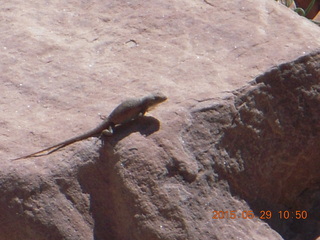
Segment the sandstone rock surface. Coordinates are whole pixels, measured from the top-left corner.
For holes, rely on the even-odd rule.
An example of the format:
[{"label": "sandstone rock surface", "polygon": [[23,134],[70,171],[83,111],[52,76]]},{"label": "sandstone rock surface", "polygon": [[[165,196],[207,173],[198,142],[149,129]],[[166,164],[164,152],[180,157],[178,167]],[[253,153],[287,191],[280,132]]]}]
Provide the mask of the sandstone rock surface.
[{"label": "sandstone rock surface", "polygon": [[[3,3],[1,9],[1,103],[2,112],[0,186],[0,240],[85,239],[105,240],[206,239],[314,239],[320,236],[319,205],[320,201],[319,126],[320,78],[319,27],[274,1],[261,0],[251,1],[176,0],[168,2],[154,1],[72,1],[26,1],[14,0]],[[54,154],[40,158],[13,162],[8,159],[30,153],[88,130],[99,123],[99,115],[108,114],[122,99],[161,90],[169,99],[145,117],[118,128],[114,136],[104,140],[90,139],[73,145]],[[280,219],[278,211],[308,211],[307,220]],[[272,217],[262,220],[262,211],[272,211]]]}]

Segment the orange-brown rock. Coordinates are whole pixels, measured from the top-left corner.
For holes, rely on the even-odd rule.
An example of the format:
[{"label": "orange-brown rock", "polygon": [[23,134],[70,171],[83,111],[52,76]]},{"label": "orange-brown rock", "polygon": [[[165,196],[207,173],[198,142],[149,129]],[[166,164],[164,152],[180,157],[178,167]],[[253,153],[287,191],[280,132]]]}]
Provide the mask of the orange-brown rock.
[{"label": "orange-brown rock", "polygon": [[[320,76],[319,27],[273,0],[241,1],[136,1],[60,1],[26,1],[12,0],[1,4],[1,34],[0,42],[2,127],[0,138],[2,144],[0,174],[0,240],[109,240],[114,240],[273,239],[312,240],[319,237],[319,119],[319,82]],[[167,95],[169,99],[145,117],[117,128],[114,136],[101,141],[94,138],[78,143],[53,154],[39,158],[13,162],[8,159],[25,155],[89,130],[100,122],[99,115],[108,115],[124,98],[141,96],[158,90]],[[297,220],[297,211],[307,211],[308,215],[305,220]],[[278,211],[289,211],[290,219],[280,219]]]}]

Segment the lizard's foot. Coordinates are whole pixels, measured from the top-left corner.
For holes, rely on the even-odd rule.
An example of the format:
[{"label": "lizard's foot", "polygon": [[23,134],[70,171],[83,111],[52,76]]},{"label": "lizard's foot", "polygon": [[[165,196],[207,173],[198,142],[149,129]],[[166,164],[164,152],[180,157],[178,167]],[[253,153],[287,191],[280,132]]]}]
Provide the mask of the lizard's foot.
[{"label": "lizard's foot", "polygon": [[101,135],[107,136],[111,136],[113,134],[113,130],[112,126],[109,126],[109,128],[102,131]]}]

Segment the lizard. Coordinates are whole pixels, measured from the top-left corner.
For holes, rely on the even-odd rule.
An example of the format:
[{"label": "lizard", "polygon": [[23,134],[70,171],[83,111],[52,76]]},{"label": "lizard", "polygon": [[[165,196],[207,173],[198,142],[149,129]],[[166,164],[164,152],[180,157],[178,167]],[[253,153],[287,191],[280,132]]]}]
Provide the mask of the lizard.
[{"label": "lizard", "polygon": [[128,122],[136,119],[140,116],[143,116],[146,112],[151,110],[157,105],[167,100],[167,97],[163,94],[159,92],[156,93],[152,93],[144,97],[140,98],[131,98],[124,101],[120,104],[112,111],[108,117],[104,118],[103,122],[96,127],[89,131],[82,134],[61,142],[36,152],[17,158],[11,160],[13,161],[23,159],[48,155],[58,150],[76,142],[92,137],[104,135],[112,136],[113,130],[117,125],[121,125]]}]

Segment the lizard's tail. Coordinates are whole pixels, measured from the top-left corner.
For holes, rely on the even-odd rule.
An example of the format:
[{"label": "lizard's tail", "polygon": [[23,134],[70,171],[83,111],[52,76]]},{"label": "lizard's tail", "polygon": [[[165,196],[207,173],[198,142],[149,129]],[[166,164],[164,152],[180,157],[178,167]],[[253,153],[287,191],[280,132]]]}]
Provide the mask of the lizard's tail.
[{"label": "lizard's tail", "polygon": [[23,159],[28,158],[39,157],[51,154],[52,153],[59,150],[60,149],[71,144],[82,140],[92,136],[92,131],[88,132],[87,133],[80,136],[75,137],[63,142],[61,142],[57,144],[39,151],[35,152],[31,154],[20,157],[19,158],[11,159],[11,161],[14,161]]},{"label": "lizard's tail", "polygon": [[68,145],[71,144],[70,142],[69,144],[65,144],[61,145],[58,144],[53,146],[49,148],[44,149],[40,151],[27,155],[17,158],[13,159],[10,160],[12,161],[20,160],[22,159],[35,157],[39,157],[43,156],[48,155],[58,150],[63,147]]},{"label": "lizard's tail", "polygon": [[68,145],[71,144],[70,142],[69,144],[57,145],[53,146],[49,148],[44,149],[40,151],[27,155],[17,158],[13,159],[10,160],[12,161],[20,160],[22,159],[35,157],[39,157],[43,156],[48,155],[58,150],[63,147]]}]

